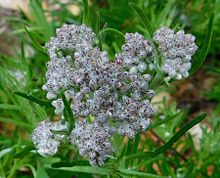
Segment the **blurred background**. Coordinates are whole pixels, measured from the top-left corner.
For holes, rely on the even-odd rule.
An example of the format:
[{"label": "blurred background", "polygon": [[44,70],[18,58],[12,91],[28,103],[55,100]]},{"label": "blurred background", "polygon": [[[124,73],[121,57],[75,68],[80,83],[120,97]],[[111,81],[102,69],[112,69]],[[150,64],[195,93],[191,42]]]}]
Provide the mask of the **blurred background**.
[{"label": "blurred background", "polygon": [[[149,19],[154,29],[164,26],[170,27],[176,30],[182,29],[196,36],[196,42],[200,49],[204,46],[206,33],[212,33],[211,44],[204,47],[209,48],[206,59],[199,69],[187,79],[175,82],[169,87],[163,86],[159,88],[153,101],[158,109],[158,115],[154,118],[153,123],[163,123],[148,132],[139,135],[133,140],[124,140],[118,151],[126,150],[123,156],[148,150],[152,150],[162,145],[170,139],[182,125],[201,113],[207,113],[207,118],[193,128],[175,144],[174,149],[154,159],[146,160],[135,160],[123,163],[124,168],[130,168],[165,176],[170,175],[177,178],[205,177],[220,178],[220,172],[220,58],[220,0],[167,0],[89,0],[89,7],[90,15],[88,24],[97,34],[101,29],[109,27],[116,29],[124,33],[137,31],[149,38],[148,32],[135,11],[129,6],[129,2],[133,2],[140,7]],[[48,109],[15,95],[14,92],[21,92],[40,99],[45,99],[45,93],[40,89],[45,81],[46,63],[49,59],[42,47],[55,33],[55,29],[66,23],[82,24],[83,2],[79,0],[0,0],[0,178],[23,177],[94,177],[94,175],[61,170],[56,167],[52,170],[46,166],[61,160],[67,161],[80,157],[69,146],[63,145],[65,151],[60,151],[56,158],[46,159],[34,153],[30,135],[36,124],[47,117]],[[104,38],[103,49],[108,51],[111,57],[120,50],[122,43],[121,39],[115,34],[106,34]],[[129,146],[133,144],[138,145],[136,150],[129,150]],[[210,17],[214,13],[214,23],[210,26]]]}]

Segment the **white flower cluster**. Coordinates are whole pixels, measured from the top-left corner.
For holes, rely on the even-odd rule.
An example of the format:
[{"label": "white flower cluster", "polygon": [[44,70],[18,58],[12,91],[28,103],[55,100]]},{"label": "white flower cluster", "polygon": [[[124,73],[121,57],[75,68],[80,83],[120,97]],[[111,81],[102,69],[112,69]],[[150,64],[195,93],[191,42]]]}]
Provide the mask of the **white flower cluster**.
[{"label": "white flower cluster", "polygon": [[39,154],[43,156],[53,156],[58,150],[58,148],[62,139],[64,139],[65,135],[57,133],[58,134],[54,134],[53,131],[55,132],[63,130],[68,129],[68,125],[67,123],[63,123],[59,121],[57,122],[53,122],[46,120],[41,122],[40,122],[33,132],[32,137],[33,142]]},{"label": "white flower cluster", "polygon": [[[154,68],[154,60],[157,55],[157,53],[153,43],[145,39],[144,36],[138,33],[129,33],[125,34],[125,43],[122,47],[122,52],[115,55],[115,60],[110,60],[107,53],[94,46],[95,40],[95,35],[92,30],[84,25],[79,26],[75,25],[65,25],[56,31],[56,37],[52,37],[49,43],[45,44],[51,59],[47,65],[48,70],[46,74],[47,81],[43,88],[47,93],[47,98],[52,100],[52,104],[55,108],[55,113],[63,117],[64,104],[61,98],[62,91],[70,103],[70,107],[75,117],[75,126],[69,136],[71,143],[75,145],[79,150],[80,155],[87,157],[93,166],[102,165],[107,158],[113,151],[110,141],[110,138],[114,132],[130,137],[134,137],[137,132],[145,131],[149,125],[151,117],[155,113],[155,109],[151,103],[151,99],[155,92],[149,88],[152,77],[150,74]],[[56,152],[63,136],[55,135],[50,131],[52,122],[45,121],[40,123],[34,131],[33,136],[33,140],[38,152],[43,155],[54,155]],[[155,41],[165,45],[165,40],[159,38],[161,33],[157,31],[155,34]],[[164,49],[160,46],[161,53],[167,55]],[[44,139],[40,140],[41,136]]]},{"label": "white flower cluster", "polygon": [[97,122],[89,123],[85,120],[80,121],[80,120],[76,122],[75,127],[70,136],[71,140],[72,143],[78,147],[80,155],[84,156],[89,158],[90,164],[95,166],[104,164],[104,162],[107,158],[107,156],[112,154],[112,147],[109,141],[110,137],[112,134],[114,130],[106,123],[99,123]]},{"label": "white flower cluster", "polygon": [[188,72],[191,67],[191,58],[194,54],[198,48],[194,42],[195,41],[195,37],[194,36],[190,34],[184,34],[186,33],[182,30],[181,30],[176,33],[172,30],[168,28],[163,27],[156,31],[153,38],[155,41],[159,46],[159,51],[164,59],[162,69],[164,72],[168,74],[168,79],[175,78],[179,80],[179,79],[186,78],[190,75]]},{"label": "white flower cluster", "polygon": [[147,72],[152,69],[153,59],[155,52],[153,45],[151,42],[144,39],[144,36],[138,33],[125,33],[125,43],[122,47],[122,52],[116,55],[115,62],[120,65],[119,90],[122,96],[120,100],[116,103],[113,116],[119,123],[118,132],[119,134],[126,135],[129,137],[134,137],[137,132],[146,130],[150,123],[150,119],[155,112],[154,108],[150,102],[150,100],[154,95],[154,91],[149,89],[149,83],[152,77]]},{"label": "white flower cluster", "polygon": [[[78,52],[83,53],[91,49],[93,45],[95,38],[95,34],[91,30],[84,25],[79,26],[75,25],[64,25],[56,31],[57,37],[52,37],[49,43],[45,44],[47,49],[51,60],[48,62],[47,66],[48,70],[46,74],[47,81],[45,85],[43,86],[43,90],[48,91],[47,98],[50,99],[56,98],[60,91],[64,90],[68,90],[71,86],[71,80],[74,76],[73,74],[74,70],[73,65],[73,60],[71,54],[75,52],[77,57]],[[71,55],[64,55],[68,53]]]},{"label": "white flower cluster", "polygon": [[[144,36],[138,33],[126,33],[125,35],[125,39],[126,45],[125,43],[122,47],[122,53],[120,54],[116,54],[116,61],[117,59],[118,63],[123,62],[123,65],[129,67],[130,69],[130,73],[137,73],[138,71],[142,73],[148,69],[152,69],[154,67],[153,65],[153,61],[155,53],[155,51],[151,42],[147,40],[145,40]],[[149,64],[149,66],[146,65]]]}]

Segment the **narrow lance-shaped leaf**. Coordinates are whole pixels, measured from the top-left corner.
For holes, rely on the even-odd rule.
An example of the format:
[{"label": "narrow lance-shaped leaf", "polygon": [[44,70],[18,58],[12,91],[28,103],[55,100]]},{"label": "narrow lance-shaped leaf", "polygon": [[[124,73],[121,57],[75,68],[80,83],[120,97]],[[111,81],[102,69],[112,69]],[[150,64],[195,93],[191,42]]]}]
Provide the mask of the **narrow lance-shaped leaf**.
[{"label": "narrow lance-shaped leaf", "polygon": [[44,101],[46,100],[39,99],[31,95],[26,94],[21,92],[14,92],[14,94],[22,97],[33,102],[38,104],[42,106],[52,107],[51,103],[48,101]]},{"label": "narrow lance-shaped leaf", "polygon": [[31,80],[32,77],[32,69],[30,65],[27,65],[26,59],[24,46],[24,42],[22,40],[21,45],[21,60],[23,65],[28,68],[28,75]]},{"label": "narrow lance-shaped leaf", "polygon": [[[98,33],[98,38],[100,38],[102,45],[105,40],[106,36],[106,34],[103,34],[99,35]],[[102,30],[108,28],[108,24],[106,22],[103,27]],[[101,30],[101,29],[100,29],[99,34]],[[100,49],[101,49],[101,48],[100,47]]]},{"label": "narrow lance-shaped leaf", "polygon": [[88,1],[87,0],[83,0],[83,24],[86,24],[87,26],[88,22],[89,14]]},{"label": "narrow lance-shaped leaf", "polygon": [[198,54],[198,55],[195,56],[194,61],[192,65],[192,67],[190,71],[190,74],[192,74],[196,72],[204,62],[208,53],[210,46],[212,38],[213,33],[214,21],[214,12],[212,12],[210,16],[208,25],[204,41],[203,40],[203,45],[201,49]]},{"label": "narrow lance-shaped leaf", "polygon": [[153,29],[149,19],[148,18],[144,13],[142,9],[137,6],[137,5],[133,3],[129,3],[130,7],[135,10],[139,17],[142,21],[147,29],[150,36],[151,37],[153,37]]},{"label": "narrow lance-shaped leaf", "polygon": [[124,34],[121,32],[115,29],[111,28],[104,28],[103,31],[102,29],[98,35],[98,37],[103,35],[105,33],[113,33],[114,35],[114,33],[118,35],[119,36],[124,40]]},{"label": "narrow lance-shaped leaf", "polygon": [[132,170],[124,169],[121,169],[117,170],[121,173],[122,173],[126,175],[131,175],[140,177],[149,178],[168,178],[168,176],[161,176],[149,173],[141,172]]},{"label": "narrow lance-shaped leaf", "polygon": [[126,157],[126,159],[130,159],[140,157],[154,157],[162,153],[163,153],[172,147],[174,143],[178,141],[185,133],[198,123],[205,119],[206,115],[207,114],[201,114],[196,118],[192,120],[183,126],[171,139],[162,146],[155,150],[156,151],[151,152],[147,152],[136,154],[131,155]]},{"label": "narrow lance-shaped leaf", "polygon": [[84,160],[76,160],[74,161],[63,161],[54,163],[50,166],[53,168],[67,167],[80,166],[89,166],[89,165],[88,161]]},{"label": "narrow lance-shaped leaf", "polygon": [[24,44],[22,40],[21,45],[21,60],[23,64],[23,65],[27,65],[26,62],[25,52],[24,49]]},{"label": "narrow lance-shaped leaf", "polygon": [[31,31],[30,33],[26,27],[24,27],[25,30],[28,35],[32,41],[35,48],[44,53],[47,54],[47,50],[38,43],[35,39],[31,33]]},{"label": "narrow lance-shaped leaf", "polygon": [[43,28],[43,30],[41,30],[42,34],[44,37],[45,41],[48,41],[49,39],[53,34],[52,29],[51,29],[46,17],[44,14],[44,11],[41,5],[41,2],[38,0],[29,0],[30,4],[30,9],[34,19],[36,21],[37,25],[38,26]]},{"label": "narrow lance-shaped leaf", "polygon": [[167,122],[176,118],[180,113],[181,112],[177,113],[163,120],[161,120],[150,125],[147,129],[148,130],[152,129],[159,126],[160,125],[161,125]]},{"label": "narrow lance-shaped leaf", "polygon": [[[30,33],[35,33],[33,34],[38,35],[34,32],[42,31],[44,29],[42,27],[32,26],[34,27],[29,27],[28,30]],[[14,35],[18,35],[22,34],[26,32],[25,29],[21,28],[22,29],[19,29],[12,31],[13,36]],[[41,38],[44,39],[44,37]]]},{"label": "narrow lance-shaped leaf", "polygon": [[6,155],[7,154],[8,154],[14,150],[18,145],[14,145],[14,146],[7,148],[1,150],[0,153],[0,159]]},{"label": "narrow lance-shaped leaf", "polygon": [[[100,30],[100,15],[98,11],[96,14],[97,16],[96,25],[95,29],[96,27],[96,34],[99,34]],[[99,43],[98,44],[100,49],[102,50],[102,41],[101,36],[98,36],[98,39]]]},{"label": "narrow lance-shaped leaf", "polygon": [[23,107],[19,105],[5,104],[0,104],[0,109],[9,110],[20,110],[25,109]]},{"label": "narrow lance-shaped leaf", "polygon": [[34,146],[27,146],[13,156],[16,158],[20,158],[23,157],[29,153],[29,152],[35,148]]},{"label": "narrow lance-shaped leaf", "polygon": [[70,127],[69,131],[70,129],[70,133],[74,127],[75,119],[73,115],[72,111],[68,102],[65,96],[65,94],[62,94],[62,99],[64,103],[65,109],[67,112],[69,117],[68,121],[69,120]]},{"label": "narrow lance-shaped leaf", "polygon": [[195,125],[200,122],[204,119],[205,119],[206,115],[207,114],[203,114],[197,117],[197,118],[192,120],[182,127],[168,142],[161,147],[154,151],[153,153],[156,155],[157,155],[164,152],[170,148],[171,148],[173,144],[177,141],[190,129]]},{"label": "narrow lance-shaped leaf", "polygon": [[167,18],[170,14],[172,9],[173,9],[175,4],[175,0],[171,0],[167,1],[165,6],[164,6],[163,10],[161,10],[159,14],[155,14],[157,15],[157,19],[155,25],[156,28],[159,28],[161,24],[166,23],[168,22]]},{"label": "narrow lance-shaped leaf", "polygon": [[48,168],[56,170],[60,170],[72,172],[80,172],[93,174],[108,175],[114,172],[113,171],[113,170],[106,168],[99,167],[83,166],[75,166],[73,167],[64,167],[56,168],[48,167]]},{"label": "narrow lance-shaped leaf", "polygon": [[96,12],[97,20],[96,18],[96,23],[95,26],[96,24],[95,29],[96,34],[99,34],[100,30],[100,16],[99,12]]}]

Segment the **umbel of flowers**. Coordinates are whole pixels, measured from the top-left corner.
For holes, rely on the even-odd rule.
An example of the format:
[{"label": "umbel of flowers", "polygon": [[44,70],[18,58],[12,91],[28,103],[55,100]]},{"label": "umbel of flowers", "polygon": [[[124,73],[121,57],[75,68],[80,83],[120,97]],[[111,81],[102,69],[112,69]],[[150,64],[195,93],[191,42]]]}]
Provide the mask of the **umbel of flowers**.
[{"label": "umbel of flowers", "polygon": [[[191,66],[191,57],[198,48],[194,43],[195,37],[182,31],[176,33],[168,28],[162,28],[156,31],[151,41],[145,39],[144,36],[138,33],[125,33],[125,43],[122,47],[120,53],[116,54],[114,60],[110,60],[106,51],[101,51],[95,44],[95,33],[89,28],[84,25],[64,25],[56,31],[56,37],[52,37],[46,45],[51,60],[47,63],[46,82],[43,86],[43,90],[47,91],[47,97],[55,108],[55,113],[60,116],[60,120],[55,122],[46,120],[39,123],[32,135],[33,141],[39,154],[46,156],[52,156],[57,152],[61,141],[68,138],[78,149],[80,154],[88,159],[92,166],[98,166],[104,164],[104,161],[114,152],[110,140],[112,134],[117,133],[130,138],[134,137],[137,132],[143,132],[148,128],[152,116],[156,111],[151,103],[151,99],[154,94],[154,90],[149,87],[156,69],[155,64],[155,60],[160,56],[162,59],[161,69],[167,76],[167,80],[172,78],[179,79],[188,77],[188,71]],[[63,92],[70,105],[75,121],[73,130],[71,130],[69,135],[64,135],[57,131],[69,129],[69,124],[64,118],[64,103],[61,96]]]}]

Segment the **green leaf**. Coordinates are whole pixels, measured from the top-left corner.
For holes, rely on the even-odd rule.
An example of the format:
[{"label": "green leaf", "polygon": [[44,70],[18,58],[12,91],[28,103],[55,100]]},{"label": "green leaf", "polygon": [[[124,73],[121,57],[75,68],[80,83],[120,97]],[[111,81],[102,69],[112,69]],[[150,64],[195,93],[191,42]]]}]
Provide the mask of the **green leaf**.
[{"label": "green leaf", "polygon": [[40,3],[39,0],[29,0],[30,4],[30,9],[33,16],[34,20],[36,23],[38,27],[42,27],[44,29],[42,30],[41,31],[45,39],[45,41],[48,41],[49,39],[53,34],[52,29],[50,27],[49,23],[48,23],[46,18],[44,14],[44,12]]},{"label": "green leaf", "polygon": [[27,68],[29,78],[32,79],[32,70],[31,66],[27,64],[26,58],[25,54],[24,43],[25,42],[21,41],[21,61],[23,65]]},{"label": "green leaf", "polygon": [[162,24],[163,26],[165,22],[166,24],[169,20],[168,16],[169,17],[170,16],[171,18],[170,12],[171,14],[171,12],[175,7],[174,8],[175,2],[175,0],[169,0],[168,2],[167,0],[165,7],[164,5],[163,11],[162,9],[158,15],[157,13],[157,15],[154,26],[155,28],[159,28]]},{"label": "green leaf", "polygon": [[[33,32],[43,31],[43,28],[41,27],[29,27],[28,29],[29,33],[35,33]],[[12,31],[12,35],[21,35],[21,34],[26,32],[26,30],[22,28],[20,29],[19,29]]]},{"label": "green leaf", "polygon": [[164,78],[165,78],[163,73],[159,70],[158,70],[156,74],[153,78],[153,80],[151,80],[150,84],[150,88],[153,89],[155,89],[162,85],[163,80],[164,82]]},{"label": "green leaf", "polygon": [[100,26],[101,28],[100,23],[100,14],[101,13],[97,12],[96,13],[97,18],[96,16],[97,20],[96,18],[95,30],[96,34],[99,34],[100,30]]},{"label": "green leaf", "polygon": [[83,24],[86,24],[87,26],[88,22],[89,14],[88,1],[87,0],[83,0]]},{"label": "green leaf", "polygon": [[118,169],[119,172],[124,174],[127,175],[132,175],[140,177],[151,178],[168,178],[168,176],[159,176],[154,174],[142,172],[134,171],[135,170],[122,169]]},{"label": "green leaf", "polygon": [[170,140],[161,147],[154,151],[153,154],[154,155],[156,156],[157,155],[166,151],[170,148],[171,148],[173,144],[177,141],[189,130],[195,125],[200,122],[204,119],[205,119],[206,115],[207,114],[201,114],[201,115],[197,117],[198,118],[192,120],[182,127]]},{"label": "green leaf", "polygon": [[151,158],[149,157],[154,157],[162,153],[163,153],[172,147],[174,143],[178,141],[185,133],[198,123],[205,119],[206,115],[207,114],[202,114],[200,115],[183,126],[171,139],[162,146],[155,150],[156,151],[151,152],[147,152],[135,154],[127,156],[126,159],[130,159],[140,157],[145,158],[143,157]]},{"label": "green leaf", "polygon": [[203,43],[203,45],[200,51],[199,52],[195,57],[193,61],[192,67],[190,71],[190,74],[192,74],[196,72],[204,62],[208,53],[210,46],[212,38],[214,25],[214,17],[215,15],[213,11],[210,16],[208,25],[205,37]]},{"label": "green leaf", "polygon": [[27,146],[25,147],[19,152],[14,155],[15,158],[19,158],[23,157],[28,154],[31,150],[35,149],[35,147],[33,146]]},{"label": "green leaf", "polygon": [[17,146],[17,145],[12,146],[14,147],[7,148],[0,151],[0,159],[6,155],[7,154],[13,151]]},{"label": "green leaf", "polygon": [[130,7],[134,10],[135,10],[139,17],[142,21],[147,29],[150,36],[151,37],[153,37],[153,32],[154,32],[151,24],[149,19],[148,18],[144,13],[142,9],[138,7],[135,3],[129,3]]},{"label": "green leaf", "polygon": [[25,42],[21,41],[21,60],[23,64],[23,65],[27,65],[26,60],[24,47],[24,43]]},{"label": "green leaf", "polygon": [[69,128],[70,132],[71,132],[74,127],[75,119],[73,115],[72,110],[70,107],[70,105],[67,100],[64,93],[62,95],[62,99],[64,103],[65,109],[67,112],[69,117],[70,118],[66,120],[68,120],[70,125],[70,130]]},{"label": "green leaf", "polygon": [[114,172],[113,171],[113,170],[105,168],[98,167],[84,166],[76,166],[72,167],[66,167],[56,168],[48,167],[49,169],[60,170],[74,172],[80,172],[93,174],[108,175]]},{"label": "green leaf", "polygon": [[118,35],[119,36],[124,40],[124,38],[125,38],[123,33],[118,30],[111,28],[104,28],[103,31],[102,29],[98,35],[98,37],[103,35],[105,33],[113,33],[114,35],[114,33]]},{"label": "green leaf", "polygon": [[37,178],[50,178],[46,171],[45,171],[44,167],[43,167],[39,165],[37,170],[36,177]]},{"label": "green leaf", "polygon": [[53,168],[67,167],[80,166],[86,166],[84,165],[88,166],[89,166],[89,165],[88,161],[84,160],[78,160],[74,161],[63,161],[54,163],[50,166]]},{"label": "green leaf", "polygon": [[[97,16],[95,30],[96,28],[96,34],[99,34],[101,26],[100,23],[100,16],[99,12],[96,12],[96,14]],[[101,50],[102,50],[102,41],[101,36],[98,36],[98,45]]]},{"label": "green leaf", "polygon": [[44,101],[46,100],[39,99],[31,95],[26,94],[21,92],[14,92],[14,94],[24,98],[38,104],[42,106],[52,107],[51,103],[48,101]]},{"label": "green leaf", "polygon": [[22,107],[18,105],[4,104],[0,104],[0,109],[4,109],[5,111],[5,109],[10,110],[21,110],[25,108],[22,108]]},{"label": "green leaf", "polygon": [[150,125],[147,129],[148,130],[152,129],[159,126],[160,125],[161,125],[176,118],[181,112],[180,112],[178,113],[177,113],[163,120],[161,120]]},{"label": "green leaf", "polygon": [[47,54],[47,50],[38,43],[35,39],[33,34],[29,31],[28,30],[25,26],[24,28],[25,30],[28,35],[32,41],[34,47],[40,51],[46,54]]}]

